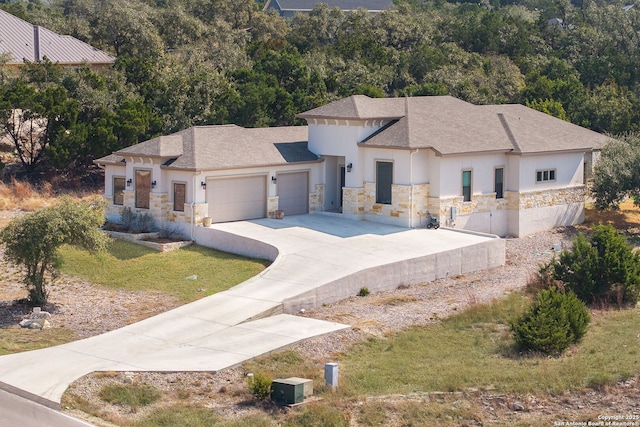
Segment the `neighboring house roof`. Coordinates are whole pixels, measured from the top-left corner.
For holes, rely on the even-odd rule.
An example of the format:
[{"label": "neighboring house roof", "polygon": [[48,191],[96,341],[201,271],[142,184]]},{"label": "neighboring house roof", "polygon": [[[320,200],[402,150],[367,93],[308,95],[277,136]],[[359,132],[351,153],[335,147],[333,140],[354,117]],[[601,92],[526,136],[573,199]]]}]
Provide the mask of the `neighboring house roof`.
[{"label": "neighboring house roof", "polygon": [[0,53],[11,53],[11,58],[8,63],[20,65],[26,60],[34,62],[42,60],[45,56],[54,63],[59,63],[63,65],[78,65],[83,63],[104,65],[113,63],[115,58],[102,51],[87,44],[73,37],[65,35],[60,35],[44,27],[33,25],[0,9]]},{"label": "neighboring house roof", "polygon": [[440,154],[457,154],[492,151],[523,153],[575,150],[588,150],[601,147],[609,138],[605,136],[521,105],[485,105],[477,106],[449,96],[412,97],[406,98],[371,98],[361,95],[355,95],[298,115],[298,117],[310,120],[384,120],[390,122],[361,143],[362,146],[414,149],[419,148],[431,148]]},{"label": "neighboring house roof", "polygon": [[388,10],[393,7],[393,0],[323,0],[319,1],[315,0],[268,0],[262,10],[276,9],[282,12],[301,13],[310,13],[317,4],[327,4],[329,8],[337,7],[347,12],[356,10],[361,7],[371,12],[380,12]]},{"label": "neighboring house roof", "polygon": [[126,148],[95,161],[98,164],[119,164],[126,156],[159,158],[164,160],[165,168],[183,170],[214,170],[286,164],[300,162],[318,161],[318,157],[307,149],[307,126],[301,126],[264,128],[244,128],[234,125],[220,125],[216,126],[196,126],[173,134],[152,139]]}]

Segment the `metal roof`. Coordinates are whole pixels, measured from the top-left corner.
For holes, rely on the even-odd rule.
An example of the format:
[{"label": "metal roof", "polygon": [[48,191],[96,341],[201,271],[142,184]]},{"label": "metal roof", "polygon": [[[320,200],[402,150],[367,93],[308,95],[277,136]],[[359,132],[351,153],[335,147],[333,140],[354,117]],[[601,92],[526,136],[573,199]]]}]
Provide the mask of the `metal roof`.
[{"label": "metal roof", "polygon": [[63,65],[72,65],[84,63],[93,64],[110,64],[116,61],[114,57],[71,36],[58,34],[44,27],[33,25],[3,10],[0,10],[0,53],[11,53],[9,64],[22,64],[25,59],[32,62],[42,60],[45,56],[54,63],[59,63]]},{"label": "metal roof", "polygon": [[266,2],[264,10],[272,8],[283,11],[298,12],[309,12],[318,4],[327,4],[329,8],[337,7],[345,11],[353,11],[359,8],[363,8],[371,12],[380,12],[392,9],[393,5],[393,0],[323,0],[319,1],[315,0],[271,0]]}]

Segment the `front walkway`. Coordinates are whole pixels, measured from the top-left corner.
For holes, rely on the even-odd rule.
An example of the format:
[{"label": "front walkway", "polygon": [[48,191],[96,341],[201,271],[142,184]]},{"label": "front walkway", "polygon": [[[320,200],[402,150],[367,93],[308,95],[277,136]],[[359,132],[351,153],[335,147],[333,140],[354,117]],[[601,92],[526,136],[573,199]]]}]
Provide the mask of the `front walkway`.
[{"label": "front walkway", "polygon": [[0,357],[0,387],[53,407],[58,407],[62,395],[70,383],[82,376],[95,371],[216,371],[239,364],[246,360],[308,338],[342,329],[349,326],[285,314],[355,295],[362,286],[372,291],[394,288],[402,284],[425,282],[440,277],[493,267],[504,263],[504,241],[490,236],[446,230],[410,230],[368,222],[352,221],[318,215],[304,215],[281,220],[267,219],[214,225],[210,228],[198,227],[195,236],[198,243],[237,253],[276,260],[261,274],[227,291],[210,296],[132,325],[95,337],[50,348]]}]

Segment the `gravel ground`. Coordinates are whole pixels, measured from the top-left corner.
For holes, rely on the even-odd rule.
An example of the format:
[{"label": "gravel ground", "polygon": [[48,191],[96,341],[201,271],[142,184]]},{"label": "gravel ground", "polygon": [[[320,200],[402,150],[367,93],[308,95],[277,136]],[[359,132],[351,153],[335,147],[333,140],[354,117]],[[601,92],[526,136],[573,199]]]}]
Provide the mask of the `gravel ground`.
[{"label": "gravel ground", "polygon": [[[297,344],[291,348],[320,366],[355,343],[371,336],[379,336],[414,325],[430,324],[474,304],[487,302],[523,287],[538,265],[552,259],[554,244],[566,247],[577,232],[573,227],[537,233],[523,238],[507,240],[507,262],[503,267],[438,280],[428,284],[408,286],[363,297],[354,297],[299,314],[303,316],[351,324],[351,329],[312,339]],[[95,373],[81,378],[72,385],[65,396],[64,405],[77,407],[79,402],[117,425],[132,416],[130,409],[106,404],[97,397],[99,391],[105,384],[132,381],[153,385],[170,397],[166,404],[177,401],[185,403],[205,405],[228,417],[259,413],[246,389],[243,369],[239,367],[215,373]],[[81,338],[109,331],[176,306],[177,302],[164,296],[104,289],[81,281],[64,279],[53,290],[50,296],[53,328],[63,326],[72,330]],[[482,419],[525,422],[536,417],[564,413],[570,422],[577,417],[603,413],[608,409],[635,412],[640,405],[638,384],[634,378],[610,390],[605,399],[593,391],[576,392],[561,399],[540,400],[539,396],[507,396],[481,392],[465,394],[464,399],[484,415]],[[15,281],[15,272],[10,267],[0,286],[0,321],[3,327],[16,323],[27,313],[19,306],[11,306],[10,302],[24,292]],[[423,396],[387,396],[384,400],[390,404],[398,400],[430,398]],[[460,399],[456,394],[442,394],[438,398],[444,401]],[[523,407],[525,411],[513,411],[514,402]],[[92,419],[98,425],[114,425],[100,420]],[[75,415],[81,414],[76,410],[66,408]],[[140,407],[137,416],[145,412]]]}]

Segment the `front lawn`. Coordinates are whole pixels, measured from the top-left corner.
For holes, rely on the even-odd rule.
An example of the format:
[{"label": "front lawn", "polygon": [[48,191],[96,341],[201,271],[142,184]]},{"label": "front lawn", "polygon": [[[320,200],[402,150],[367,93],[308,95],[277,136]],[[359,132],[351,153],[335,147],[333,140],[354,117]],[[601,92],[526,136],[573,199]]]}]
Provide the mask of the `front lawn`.
[{"label": "front lawn", "polygon": [[270,263],[267,261],[247,258],[196,245],[168,252],[161,253],[141,245],[120,240],[114,239],[105,253],[92,254],[87,251],[69,246],[61,247],[59,268],[63,273],[82,277],[94,283],[109,287],[148,291],[156,291],[174,295],[187,302],[228,289],[260,273]]}]

